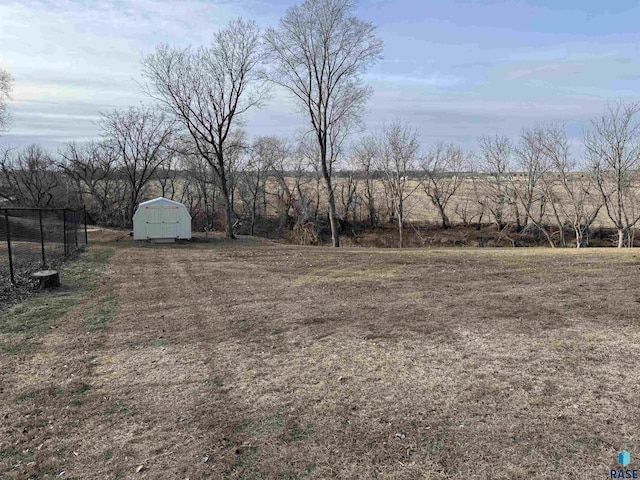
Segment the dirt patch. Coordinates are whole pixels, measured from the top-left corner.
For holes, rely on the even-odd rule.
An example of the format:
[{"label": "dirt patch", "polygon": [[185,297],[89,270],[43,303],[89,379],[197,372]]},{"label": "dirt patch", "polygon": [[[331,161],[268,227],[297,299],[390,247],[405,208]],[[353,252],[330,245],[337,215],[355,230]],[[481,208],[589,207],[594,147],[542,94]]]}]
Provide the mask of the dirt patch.
[{"label": "dirt patch", "polygon": [[479,478],[599,478],[615,467],[616,452],[626,447],[634,455],[640,408],[636,401],[640,330],[637,313],[640,300],[635,288],[640,259],[634,250],[464,249],[379,250],[358,248],[335,249],[220,240],[151,247],[109,237],[103,242],[116,252],[91,294],[78,300],[31,349],[15,354],[1,351],[0,408],[4,427],[0,435],[0,468],[10,478],[58,476],[62,478]]}]

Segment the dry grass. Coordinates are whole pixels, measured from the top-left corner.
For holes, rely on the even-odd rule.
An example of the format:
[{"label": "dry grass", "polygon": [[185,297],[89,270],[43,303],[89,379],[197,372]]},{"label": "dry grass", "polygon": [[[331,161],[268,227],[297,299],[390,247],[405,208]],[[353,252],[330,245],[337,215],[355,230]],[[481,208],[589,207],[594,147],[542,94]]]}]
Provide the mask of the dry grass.
[{"label": "dry grass", "polygon": [[[520,249],[367,250],[294,247],[247,240],[235,246],[217,238],[207,243],[146,248],[108,238],[116,252],[101,281],[43,335],[34,349],[13,356],[0,350],[1,396],[0,471],[8,478],[75,478],[270,478],[359,478],[434,479],[605,478],[622,447],[634,453],[640,421],[638,369],[640,326],[638,322],[640,257],[635,251]],[[95,329],[86,322],[103,311]]]}]

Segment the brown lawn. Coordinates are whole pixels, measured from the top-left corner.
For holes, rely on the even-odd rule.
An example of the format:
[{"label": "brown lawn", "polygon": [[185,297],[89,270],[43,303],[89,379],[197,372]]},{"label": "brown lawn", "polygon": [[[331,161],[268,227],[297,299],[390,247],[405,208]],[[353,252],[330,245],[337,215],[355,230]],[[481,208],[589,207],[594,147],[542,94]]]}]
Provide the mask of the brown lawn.
[{"label": "brown lawn", "polygon": [[115,253],[95,289],[75,292],[73,297],[45,297],[49,307],[61,298],[75,299],[64,315],[31,338],[9,327],[10,315],[0,320],[0,417],[0,478],[282,479],[359,478],[429,479],[608,478],[619,450],[629,449],[634,464],[640,428],[640,289],[640,253],[633,250],[465,249],[385,250],[287,246],[245,238],[231,244],[221,239],[187,245],[134,246],[131,240],[94,232],[90,255],[109,248]]}]

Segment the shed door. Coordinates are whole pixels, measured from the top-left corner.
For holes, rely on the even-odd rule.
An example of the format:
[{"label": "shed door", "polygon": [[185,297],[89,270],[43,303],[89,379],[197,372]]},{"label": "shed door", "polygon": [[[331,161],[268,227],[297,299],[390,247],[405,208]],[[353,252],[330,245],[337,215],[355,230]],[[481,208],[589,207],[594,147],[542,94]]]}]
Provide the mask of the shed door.
[{"label": "shed door", "polygon": [[178,233],[178,211],[179,207],[169,206],[151,206],[146,207],[147,229],[147,234],[148,238],[176,238]]}]

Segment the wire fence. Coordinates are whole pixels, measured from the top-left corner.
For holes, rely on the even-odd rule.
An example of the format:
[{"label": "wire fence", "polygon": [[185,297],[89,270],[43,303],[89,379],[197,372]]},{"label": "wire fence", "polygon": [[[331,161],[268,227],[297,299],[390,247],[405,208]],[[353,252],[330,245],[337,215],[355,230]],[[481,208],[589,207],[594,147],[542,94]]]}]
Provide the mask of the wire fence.
[{"label": "wire fence", "polygon": [[0,208],[0,285],[15,284],[29,280],[30,275],[35,271],[47,268],[54,268],[62,262],[64,258],[87,244],[86,213],[85,209],[48,209],[26,208]]}]

